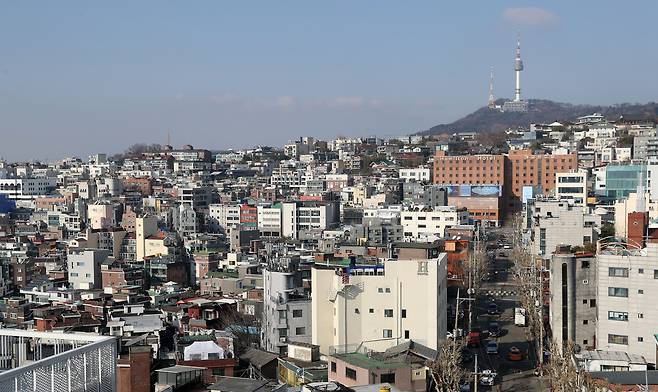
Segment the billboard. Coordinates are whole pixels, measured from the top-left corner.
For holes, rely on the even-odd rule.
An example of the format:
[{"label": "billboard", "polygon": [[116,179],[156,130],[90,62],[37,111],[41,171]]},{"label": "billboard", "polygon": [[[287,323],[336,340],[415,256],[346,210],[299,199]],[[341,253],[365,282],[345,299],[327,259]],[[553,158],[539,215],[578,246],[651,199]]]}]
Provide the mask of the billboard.
[{"label": "billboard", "polygon": [[461,185],[438,185],[446,190],[448,197],[502,197],[502,186],[493,184],[489,185],[481,185],[463,184]]}]

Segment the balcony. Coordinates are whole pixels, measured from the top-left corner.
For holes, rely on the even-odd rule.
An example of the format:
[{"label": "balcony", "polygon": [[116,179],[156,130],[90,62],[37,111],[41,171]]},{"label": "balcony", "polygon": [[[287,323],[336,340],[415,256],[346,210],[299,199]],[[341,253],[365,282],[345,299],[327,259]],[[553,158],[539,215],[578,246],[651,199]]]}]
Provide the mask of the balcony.
[{"label": "balcony", "polygon": [[93,335],[95,334],[42,332],[13,329],[0,329],[0,388],[1,392],[34,392],[47,391],[56,392],[87,391],[116,392],[116,339],[112,337]]}]

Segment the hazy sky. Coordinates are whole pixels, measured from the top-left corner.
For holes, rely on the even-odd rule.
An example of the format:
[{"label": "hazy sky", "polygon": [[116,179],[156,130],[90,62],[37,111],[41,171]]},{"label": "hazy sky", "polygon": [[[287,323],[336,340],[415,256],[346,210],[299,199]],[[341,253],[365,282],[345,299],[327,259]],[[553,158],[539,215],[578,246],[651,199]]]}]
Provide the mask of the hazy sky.
[{"label": "hazy sky", "polygon": [[178,146],[186,143],[215,149],[263,144],[280,145],[297,136],[401,135],[455,119],[486,103],[490,65],[496,68],[496,97],[510,97],[513,92],[513,61],[516,32],[521,31],[524,62],[523,92],[526,97],[595,104],[655,101],[658,94],[658,51],[656,45],[657,1],[551,1],[522,3],[499,1],[308,1],[86,1],[52,1],[0,0],[0,156],[10,160],[53,159],[74,155],[84,157],[93,152],[115,153],[136,142],[164,143],[170,130],[172,144]]}]

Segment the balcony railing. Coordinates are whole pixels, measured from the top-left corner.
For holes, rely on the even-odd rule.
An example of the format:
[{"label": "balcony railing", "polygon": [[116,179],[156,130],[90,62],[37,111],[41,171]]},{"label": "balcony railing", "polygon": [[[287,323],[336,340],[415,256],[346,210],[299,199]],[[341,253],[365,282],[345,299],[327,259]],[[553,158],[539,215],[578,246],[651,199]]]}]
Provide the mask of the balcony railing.
[{"label": "balcony railing", "polygon": [[0,329],[0,368],[5,370],[0,375],[0,392],[72,392],[83,391],[116,392],[116,339],[112,337],[78,333],[39,332],[11,329]]}]

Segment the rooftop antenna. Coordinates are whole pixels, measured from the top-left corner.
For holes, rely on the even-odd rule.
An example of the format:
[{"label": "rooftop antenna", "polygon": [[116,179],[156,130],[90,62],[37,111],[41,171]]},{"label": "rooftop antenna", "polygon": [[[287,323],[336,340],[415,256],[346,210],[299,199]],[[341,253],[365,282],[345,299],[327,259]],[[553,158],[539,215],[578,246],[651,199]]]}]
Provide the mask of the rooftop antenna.
[{"label": "rooftop antenna", "polygon": [[170,130],[169,132],[168,130],[167,135],[167,145],[170,146],[171,144]]},{"label": "rooftop antenna", "polygon": [[488,106],[489,108],[493,108],[495,107],[494,88],[494,70],[493,65],[490,69],[489,93],[488,102]]}]

